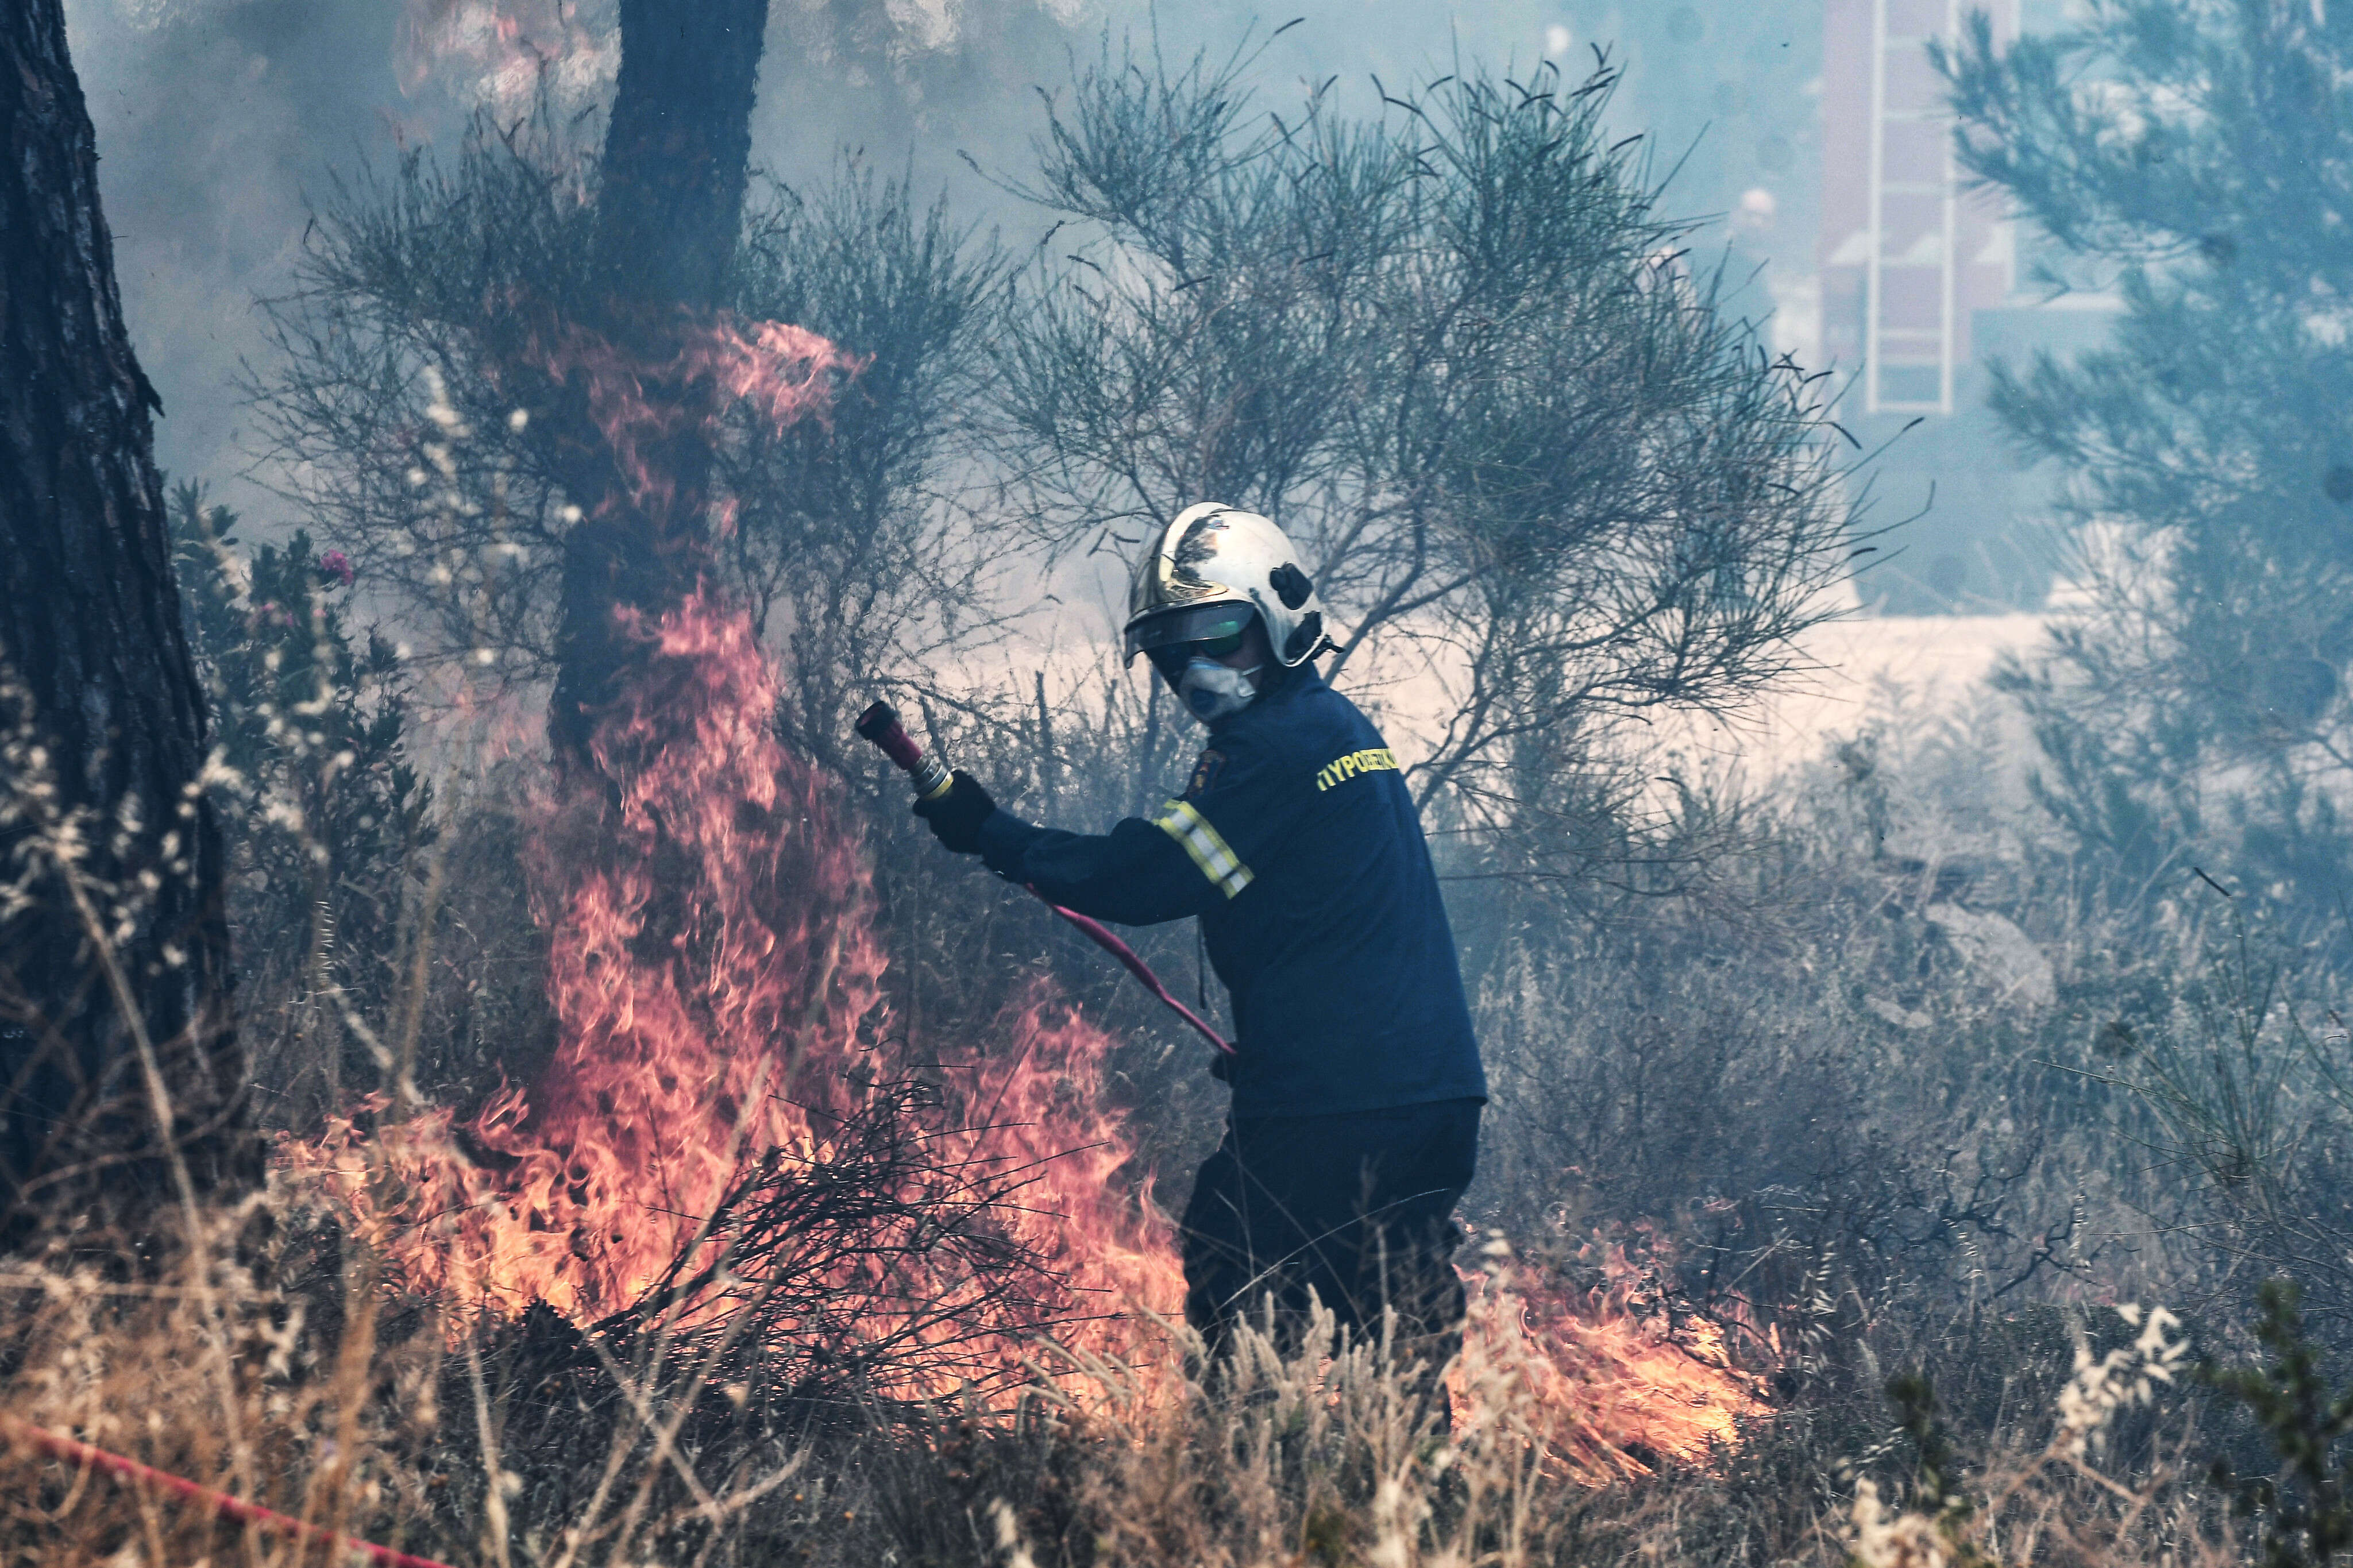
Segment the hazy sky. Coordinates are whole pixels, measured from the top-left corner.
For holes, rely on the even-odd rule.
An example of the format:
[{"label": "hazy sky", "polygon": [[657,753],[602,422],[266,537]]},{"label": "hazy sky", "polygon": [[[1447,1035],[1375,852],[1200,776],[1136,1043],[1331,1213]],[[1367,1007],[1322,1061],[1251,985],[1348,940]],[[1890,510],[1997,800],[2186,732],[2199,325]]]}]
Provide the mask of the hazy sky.
[{"label": "hazy sky", "polygon": [[[311,208],[365,159],[386,164],[407,147],[448,148],[476,104],[514,100],[520,76],[498,77],[475,0],[67,0],[71,47],[99,133],[101,189],[134,342],[167,406],[158,430],[159,458],[176,478],[201,478],[265,527],[295,521],[237,477],[250,460],[239,444],[238,363],[262,352],[254,299],[287,289]],[[1743,271],[1762,259],[1810,268],[1820,0],[1668,5],[1504,3],[1455,8],[1391,0],[1304,0],[1274,13],[1231,2],[1166,8],[1159,24],[1168,50],[1229,49],[1249,32],[1303,18],[1267,49],[1257,75],[1271,103],[1297,96],[1305,82],[1337,76],[1351,105],[1372,107],[1371,77],[1392,86],[1450,70],[1455,58],[1529,71],[1548,56],[1580,75],[1601,42],[1628,68],[1617,119],[1652,136],[1662,163],[1685,159],[1675,188],[1679,211],[1729,212],[1754,190],[1739,225]],[[1042,115],[1033,86],[1058,87],[1104,35],[1151,27],[1152,12],[1136,3],[1060,5],[1028,0],[775,0],[755,135],[755,159],[788,177],[819,168],[845,143],[894,164],[913,153],[921,177],[1017,238],[1029,216],[970,175],[955,154],[969,150],[986,167],[1018,174]],[[574,97],[592,100],[613,66],[607,16],[584,0],[561,27],[554,0],[507,0],[509,11],[567,60]]]}]

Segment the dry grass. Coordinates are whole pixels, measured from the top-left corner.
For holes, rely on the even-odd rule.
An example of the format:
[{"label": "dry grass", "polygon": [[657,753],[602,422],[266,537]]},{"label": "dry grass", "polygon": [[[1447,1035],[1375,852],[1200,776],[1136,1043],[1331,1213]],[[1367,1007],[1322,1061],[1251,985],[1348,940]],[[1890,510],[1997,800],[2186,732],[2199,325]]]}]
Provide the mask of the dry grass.
[{"label": "dry grass", "polygon": [[[430,1469],[416,1463],[436,1442],[442,1349],[426,1314],[388,1310],[366,1258],[338,1258],[332,1237],[287,1227],[273,1194],[261,1194],[235,1207],[200,1211],[196,1232],[101,1252],[89,1236],[0,1273],[8,1305],[6,1415],[328,1529],[395,1543],[413,1539],[429,1514]],[[19,1438],[5,1458],[10,1560],[60,1564],[238,1560],[272,1564],[298,1560],[296,1542],[212,1521],[176,1500],[44,1458]]]},{"label": "dry grass", "polygon": [[[1212,1383],[1038,1344],[1039,1386],[1013,1401],[871,1408],[862,1420],[715,1418],[686,1347],[595,1345],[551,1357],[547,1332],[479,1325],[458,1331],[427,1306],[387,1293],[369,1258],[310,1226],[282,1190],[207,1214],[202,1235],[136,1269],[93,1268],[90,1243],[0,1275],[12,1307],[5,1413],[330,1528],[461,1565],[619,1568],[638,1563],[964,1563],[1008,1568],[1462,1568],[1561,1563],[1854,1563],[1880,1568],[2004,1563],[2199,1565],[2245,1560],[2208,1496],[2186,1481],[2200,1437],[2179,1412],[2160,1412],[2152,1452],[2104,1468],[2099,1440],[2118,1415],[2166,1395],[2181,1342],[2154,1318],[2136,1345],[2082,1362],[2035,1444],[2019,1438],[1957,1462],[1949,1486],[1898,1435],[1844,1456],[1798,1440],[1796,1414],[1763,1416],[1705,1463],[1598,1485],[1566,1473],[1546,1382],[1472,1337],[1451,1426],[1424,1366],[1400,1365],[1381,1343],[1286,1361],[1266,1331],[1246,1331]],[[210,1521],[184,1502],[45,1458],[20,1445],[5,1458],[5,1562],[49,1564],[243,1563],[275,1568],[322,1556],[272,1533]],[[1757,1493],[1800,1475],[1818,1498],[1773,1524]]]}]

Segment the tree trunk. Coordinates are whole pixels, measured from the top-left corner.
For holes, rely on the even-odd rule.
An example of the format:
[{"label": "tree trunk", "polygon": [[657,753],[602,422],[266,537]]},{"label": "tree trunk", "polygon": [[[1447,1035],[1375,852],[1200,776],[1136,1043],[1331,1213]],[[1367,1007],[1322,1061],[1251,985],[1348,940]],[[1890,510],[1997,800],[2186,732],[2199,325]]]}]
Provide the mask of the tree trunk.
[{"label": "tree trunk", "polygon": [[616,300],[646,305],[708,310],[717,305],[737,244],[748,173],[750,130],[768,0],[620,0],[622,58],[602,163],[596,242],[598,268],[606,289]]},{"label": "tree trunk", "polygon": [[[231,1024],[222,849],[211,810],[195,790],[206,747],[201,690],[181,620],[148,412],[161,404],[132,357],[97,191],[95,134],[68,55],[62,0],[8,0],[0,11],[0,883],[26,896],[0,900],[0,1229],[21,1239],[44,1207],[96,1201],[135,1222],[171,1189],[167,1139],[201,1188],[248,1169],[253,1148],[243,1133],[244,1079]],[[153,1103],[142,1040],[168,1092],[168,1111]]]},{"label": "tree trunk", "polygon": [[[674,359],[693,322],[718,306],[738,239],[748,173],[750,130],[768,0],[620,0],[622,58],[602,163],[594,261],[605,297],[606,320],[596,324],[618,350],[649,370]],[[708,567],[709,447],[703,421],[691,412],[696,391],[654,373],[643,379],[649,402],[674,401],[675,434],[642,447],[649,475],[605,474],[599,500],[567,542],[551,731],[562,757],[580,761],[596,713],[609,703],[632,663],[631,644],[618,630],[615,612],[629,607],[657,615],[691,590]]]}]

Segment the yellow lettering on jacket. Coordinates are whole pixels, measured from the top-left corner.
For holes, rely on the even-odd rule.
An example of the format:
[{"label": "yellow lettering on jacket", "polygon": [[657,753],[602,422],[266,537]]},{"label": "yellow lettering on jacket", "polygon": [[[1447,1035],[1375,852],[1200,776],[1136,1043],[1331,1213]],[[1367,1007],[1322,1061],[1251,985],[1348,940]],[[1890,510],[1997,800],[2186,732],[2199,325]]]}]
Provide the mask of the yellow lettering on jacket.
[{"label": "yellow lettering on jacket", "polygon": [[1370,773],[1398,770],[1398,765],[1392,751],[1388,748],[1370,748],[1345,754],[1326,764],[1314,777],[1318,792],[1325,791],[1341,783]]}]

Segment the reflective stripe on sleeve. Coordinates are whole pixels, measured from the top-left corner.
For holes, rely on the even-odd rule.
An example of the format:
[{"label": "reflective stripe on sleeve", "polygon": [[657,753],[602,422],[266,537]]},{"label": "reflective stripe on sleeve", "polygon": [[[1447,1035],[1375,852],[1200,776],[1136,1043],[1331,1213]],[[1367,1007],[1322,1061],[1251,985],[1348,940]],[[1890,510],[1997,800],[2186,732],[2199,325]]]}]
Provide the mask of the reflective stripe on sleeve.
[{"label": "reflective stripe on sleeve", "polygon": [[1216,829],[1188,801],[1171,800],[1154,823],[1183,847],[1203,874],[1230,900],[1253,880],[1253,873],[1243,864]]}]

